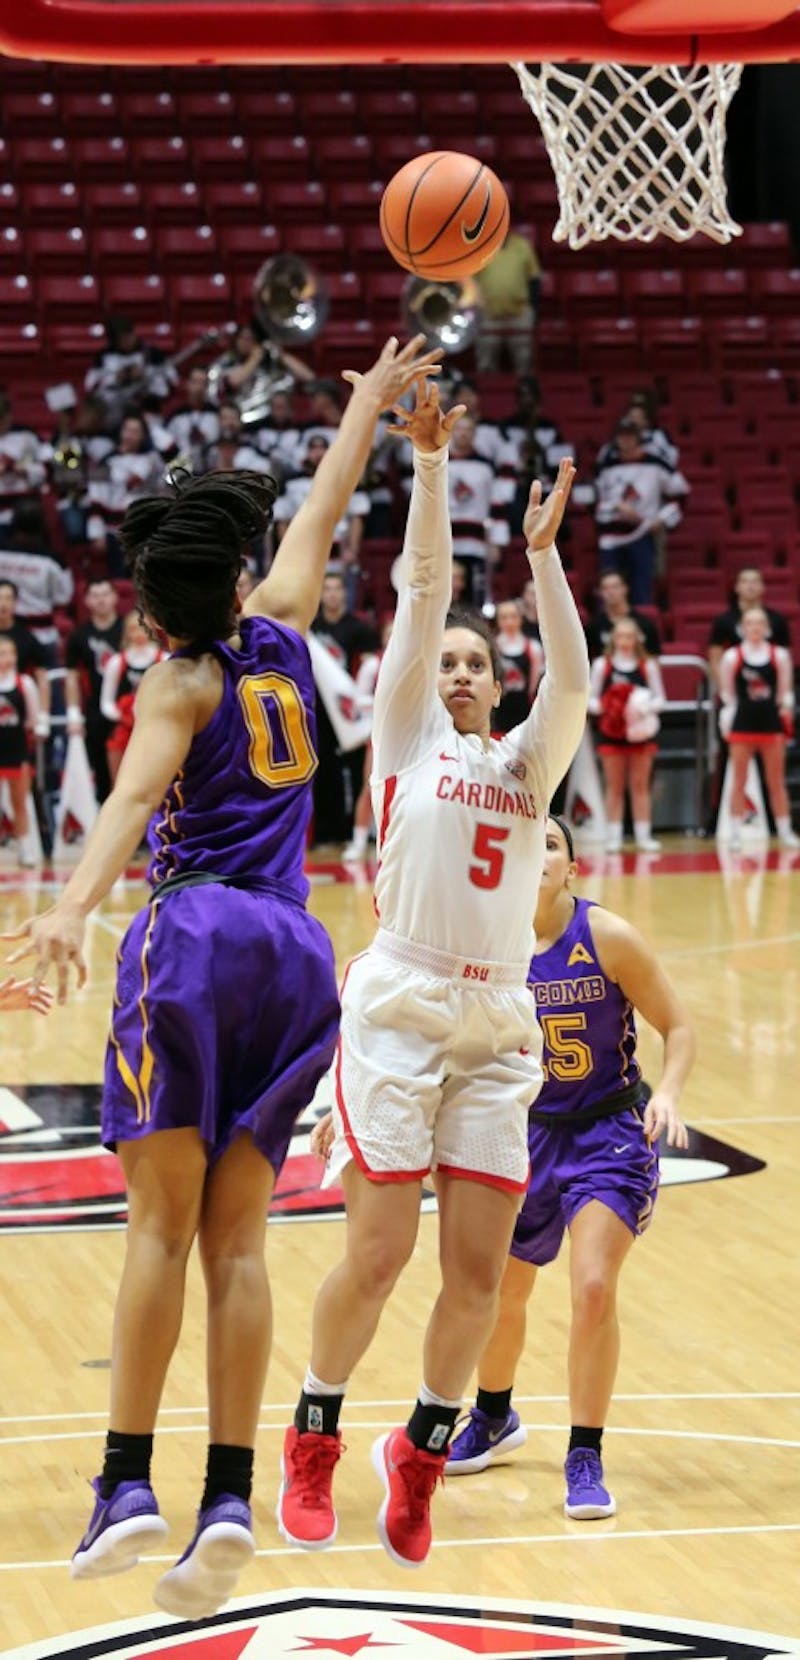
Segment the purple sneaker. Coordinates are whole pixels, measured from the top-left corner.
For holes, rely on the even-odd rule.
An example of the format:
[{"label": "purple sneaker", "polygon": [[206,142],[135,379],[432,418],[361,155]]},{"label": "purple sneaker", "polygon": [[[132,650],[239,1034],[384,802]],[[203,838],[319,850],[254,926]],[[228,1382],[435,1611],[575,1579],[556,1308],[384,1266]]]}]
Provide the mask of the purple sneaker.
[{"label": "purple sneaker", "polygon": [[463,1428],[451,1444],[444,1473],[449,1476],[480,1472],[495,1462],[502,1460],[510,1452],[524,1445],[527,1439],[527,1432],[516,1411],[510,1410],[505,1418],[493,1419],[477,1407],[472,1407],[469,1412]]},{"label": "purple sneaker", "polygon": [[579,1447],[568,1454],[564,1467],[567,1485],[564,1509],[565,1516],[574,1519],[595,1519],[614,1515],[616,1511],[616,1502],[603,1483],[603,1469],[600,1455],[592,1449]]},{"label": "purple sneaker", "polygon": [[150,1484],[130,1480],[119,1482],[109,1500],[100,1497],[100,1477],[91,1483],[95,1493],[95,1507],[88,1527],[71,1561],[70,1572],[74,1579],[102,1577],[136,1567],[141,1554],[168,1534],[168,1526],[159,1513],[157,1501]]},{"label": "purple sneaker", "polygon": [[193,1620],[210,1616],[233,1594],[239,1573],[254,1553],[255,1547],[250,1506],[240,1498],[229,1494],[221,1494],[204,1510],[199,1511],[195,1534],[180,1560],[158,1580],[154,1592],[154,1599],[158,1607],[169,1613]]}]

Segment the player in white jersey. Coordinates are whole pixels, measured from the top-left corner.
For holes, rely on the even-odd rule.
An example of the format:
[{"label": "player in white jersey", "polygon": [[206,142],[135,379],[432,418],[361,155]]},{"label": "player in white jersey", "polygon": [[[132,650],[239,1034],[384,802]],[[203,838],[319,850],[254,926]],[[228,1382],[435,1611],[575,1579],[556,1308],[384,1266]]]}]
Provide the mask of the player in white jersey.
[{"label": "player in white jersey", "polygon": [[460,410],[441,416],[436,389],[422,385],[412,414],[397,411],[415,448],[415,479],[406,533],[398,609],[375,694],[372,780],[380,864],[375,891],[380,927],[370,949],[350,966],[342,993],[342,1030],[336,1065],[336,1132],[330,1175],[341,1171],[348,1212],[346,1256],[320,1289],[315,1308],[311,1360],[294,1423],[286,1432],[278,1516],[284,1537],[307,1548],[322,1548],[336,1535],[331,1476],[342,1449],[337,1422],[348,1377],[374,1335],[382,1308],[417,1239],[422,1177],[437,1170],[442,1286],[425,1338],[424,1383],[408,1425],[376,1443],[372,1459],[388,1490],[377,1523],[387,1553],[400,1565],[418,1566],[431,1546],[429,1507],[467,1380],[495,1317],[499,1284],[528,1171],[527,1110],[541,1083],[538,1028],[525,977],[533,948],[532,918],[543,864],[548,802],[580,743],[588,695],[588,662],[583,632],[554,544],[575,472],[566,460],[546,504],[536,483],[524,523],[548,669],[526,722],[497,742],[490,742],[490,716],[502,692],[482,617],[449,622],[451,540],[447,501],[447,444]]}]

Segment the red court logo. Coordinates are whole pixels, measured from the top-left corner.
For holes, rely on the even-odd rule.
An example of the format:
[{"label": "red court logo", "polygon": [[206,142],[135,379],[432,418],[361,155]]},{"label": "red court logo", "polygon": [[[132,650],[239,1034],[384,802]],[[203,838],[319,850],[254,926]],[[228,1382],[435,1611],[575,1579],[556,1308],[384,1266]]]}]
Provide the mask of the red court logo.
[{"label": "red court logo", "polygon": [[321,1593],[311,1590],[240,1602],[197,1625],[150,1619],[73,1633],[70,1637],[12,1651],[17,1660],[161,1660],[285,1660],[288,1656],[313,1655],[325,1660],[338,1656],[361,1656],[369,1660],[466,1660],[479,1655],[482,1660],[599,1660],[664,1659],[664,1655],[679,1655],[681,1660],[780,1660],[794,1651],[789,1639],[647,1616],[546,1605],[476,1601],[468,1599]]}]

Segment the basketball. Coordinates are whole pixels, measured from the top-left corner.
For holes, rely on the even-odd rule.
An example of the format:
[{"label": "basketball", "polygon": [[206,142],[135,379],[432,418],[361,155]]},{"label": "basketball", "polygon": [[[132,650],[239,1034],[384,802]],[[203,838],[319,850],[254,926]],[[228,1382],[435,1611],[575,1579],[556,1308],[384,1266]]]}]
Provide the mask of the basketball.
[{"label": "basketball", "polygon": [[415,275],[440,280],[457,280],[480,271],[503,244],[509,228],[509,206],[506,191],[494,172],[474,157],[451,151],[434,151],[414,157],[393,176],[385,190],[380,207],[380,229],[388,250],[397,263]]}]

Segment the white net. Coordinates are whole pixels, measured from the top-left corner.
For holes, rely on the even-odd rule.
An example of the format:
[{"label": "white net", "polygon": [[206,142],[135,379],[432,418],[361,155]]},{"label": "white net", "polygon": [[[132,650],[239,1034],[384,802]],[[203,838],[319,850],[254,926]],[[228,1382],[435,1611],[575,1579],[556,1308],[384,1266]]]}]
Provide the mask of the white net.
[{"label": "white net", "polygon": [[728,214],[724,159],[727,110],[741,77],[741,65],[656,66],[513,64],[524,95],[539,122],[556,177],[561,214],[552,236],[576,249],[603,239],[650,241],[661,234],[681,242],[700,232],[723,244],[742,230]]}]

